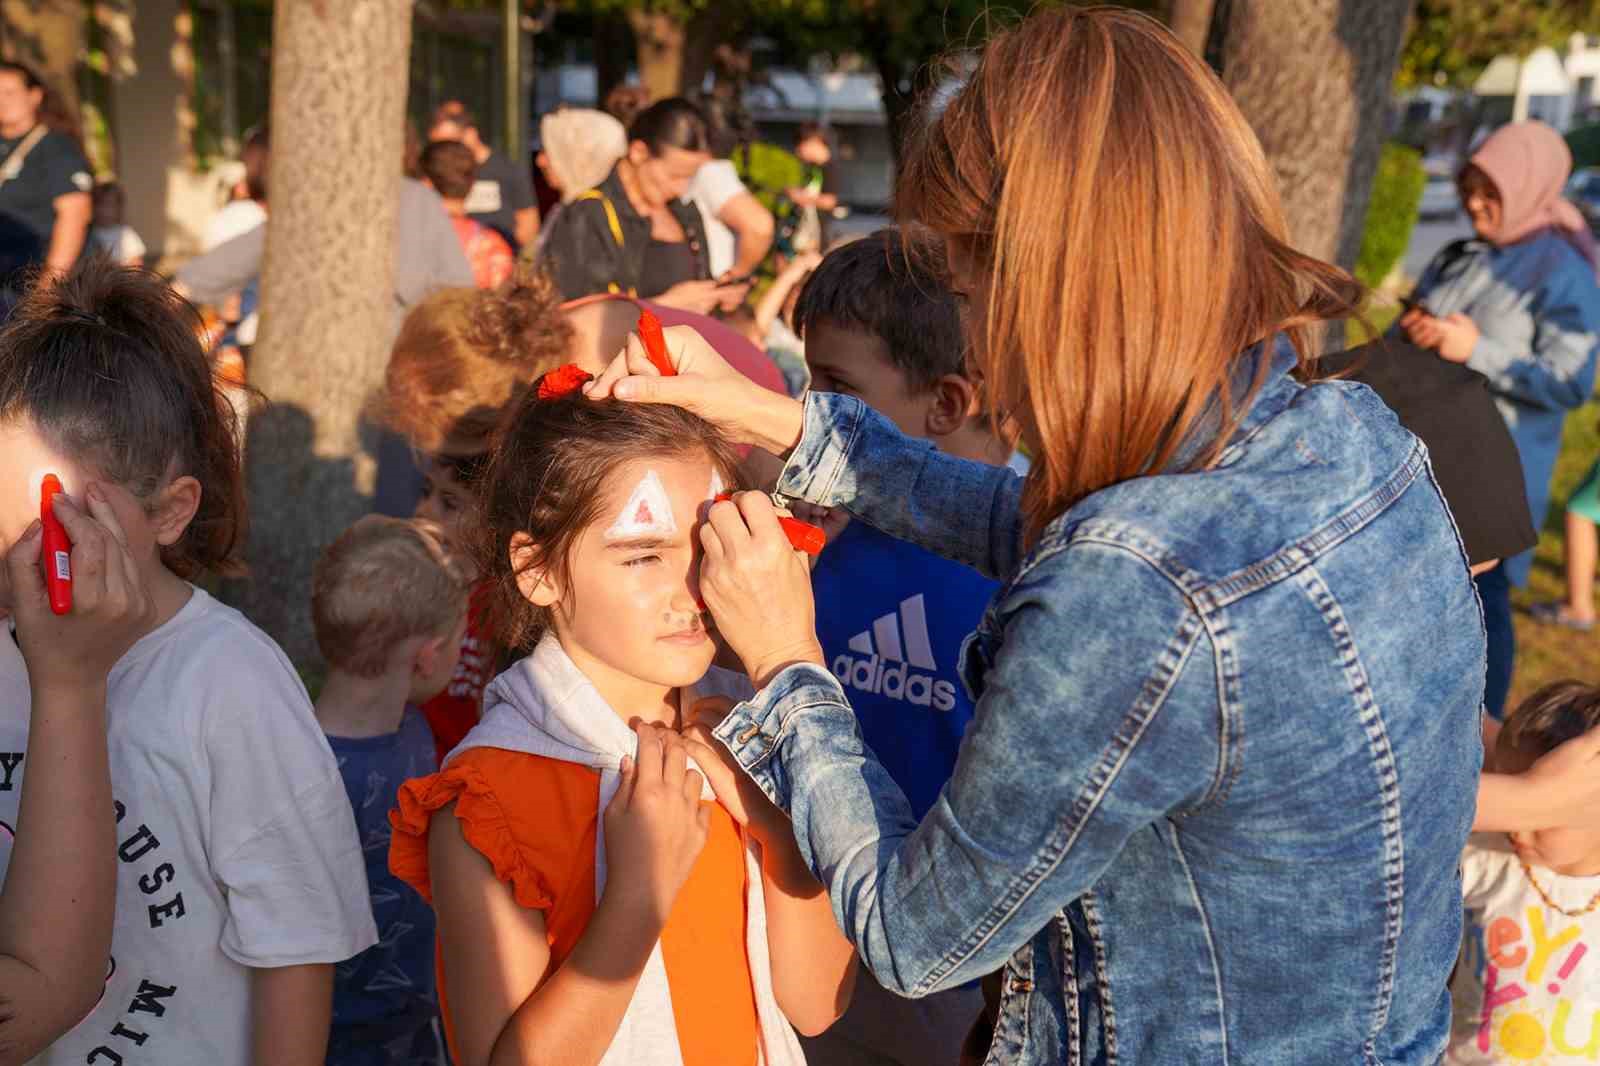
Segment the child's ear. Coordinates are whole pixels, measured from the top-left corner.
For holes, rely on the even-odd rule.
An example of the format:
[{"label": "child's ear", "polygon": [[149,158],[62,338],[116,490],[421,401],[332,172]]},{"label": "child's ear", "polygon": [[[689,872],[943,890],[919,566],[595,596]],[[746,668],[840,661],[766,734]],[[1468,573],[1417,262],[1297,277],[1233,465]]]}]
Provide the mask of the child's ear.
[{"label": "child's ear", "polygon": [[980,413],[980,397],[977,389],[971,381],[959,374],[945,374],[932,386],[932,399],[926,415],[926,428],[930,437],[936,438],[948,436],[965,428],[971,418]]},{"label": "child's ear", "polygon": [[529,602],[541,607],[551,607],[561,600],[561,590],[549,568],[536,565],[533,561],[536,557],[537,547],[528,533],[520,532],[513,535],[510,543],[509,554],[520,592]]},{"label": "child's ear", "polygon": [[154,508],[150,511],[156,542],[164,547],[176,544],[181,538],[197,512],[201,501],[202,489],[198,479],[185,475],[175,479],[157,494]]},{"label": "child's ear", "polygon": [[412,672],[414,677],[431,677],[437,674],[444,656],[459,650],[459,645],[452,647],[450,637],[446,634],[425,640],[418,647],[412,659]]}]

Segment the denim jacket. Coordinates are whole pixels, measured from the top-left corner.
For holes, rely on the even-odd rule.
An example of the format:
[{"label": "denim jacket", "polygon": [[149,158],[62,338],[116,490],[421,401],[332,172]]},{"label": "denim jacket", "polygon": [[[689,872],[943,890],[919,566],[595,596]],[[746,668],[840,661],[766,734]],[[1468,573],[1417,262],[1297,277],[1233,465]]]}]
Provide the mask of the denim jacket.
[{"label": "denim jacket", "polygon": [[[1498,247],[1477,239],[1458,242],[1438,253],[1417,284],[1416,293],[1436,316],[1462,312],[1472,318],[1481,335],[1466,365],[1488,377],[1497,404],[1518,447],[1535,527],[1544,525],[1552,475],[1559,451],[1566,413],[1586,403],[1593,389],[1600,338],[1600,290],[1593,268],[1561,236],[1545,231],[1511,246]],[[1518,585],[1525,584],[1531,564],[1531,552],[1506,562],[1507,576]]]},{"label": "denim jacket", "polygon": [[1004,968],[1002,1009],[988,1063],[1283,1066],[1437,1063],[1451,1023],[1447,986],[1462,930],[1458,862],[1474,813],[1485,646],[1482,620],[1456,530],[1431,476],[1425,450],[1366,387],[1350,383],[1298,384],[1281,352],[1214,470],[1133,478],[1082,500],[1023,548],[1018,481],[1010,472],[952,458],[905,436],[852,398],[811,393],[803,433],[779,491],[830,506],[1004,580],[961,663],[977,707],[952,777],[921,824],[861,739],[842,688],[828,671],[805,664],[786,668],[718,727],[717,735],[770,797],[791,814],[798,842],[866,965],[890,991],[918,997]]}]

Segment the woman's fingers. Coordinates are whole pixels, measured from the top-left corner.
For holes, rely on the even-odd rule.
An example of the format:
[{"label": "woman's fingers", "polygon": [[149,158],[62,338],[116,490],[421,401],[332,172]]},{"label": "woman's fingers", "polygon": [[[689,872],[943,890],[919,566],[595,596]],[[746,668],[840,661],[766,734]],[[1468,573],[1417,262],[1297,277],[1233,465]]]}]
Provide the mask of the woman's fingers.
[{"label": "woman's fingers", "polygon": [[47,609],[47,592],[42,572],[39,565],[42,551],[42,523],[35,519],[7,552],[6,562],[14,601],[19,614],[26,614],[41,608]]},{"label": "woman's fingers", "polygon": [[585,395],[596,400],[609,398],[616,383],[632,375],[659,375],[659,371],[649,359],[642,342],[636,333],[630,333],[625,347],[606,367],[598,377],[583,387]]},{"label": "woman's fingers", "polygon": [[687,771],[687,749],[681,737],[674,731],[654,727],[659,734],[663,749],[662,772],[662,784],[669,789],[678,789],[682,787]]},{"label": "woman's fingers", "polygon": [[625,810],[631,802],[637,777],[637,762],[633,757],[623,756],[619,765],[619,784],[611,802],[608,806],[608,810],[614,807],[618,810]]}]

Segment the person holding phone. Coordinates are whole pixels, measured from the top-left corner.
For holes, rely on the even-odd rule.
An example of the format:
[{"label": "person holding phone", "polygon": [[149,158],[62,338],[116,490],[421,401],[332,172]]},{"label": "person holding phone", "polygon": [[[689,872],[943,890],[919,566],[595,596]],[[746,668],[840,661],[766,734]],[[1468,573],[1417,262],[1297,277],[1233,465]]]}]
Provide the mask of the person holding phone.
[{"label": "person holding phone", "polygon": [[652,105],[636,117],[628,130],[629,148],[601,184],[575,197],[552,223],[541,254],[563,297],[569,300],[603,293],[654,300],[669,307],[705,314],[738,306],[748,293],[748,285],[726,285],[713,279],[700,210],[683,199],[695,174],[710,158],[706,125],[700,110],[687,99],[673,98]]},{"label": "person holding phone", "polygon": [[[1518,447],[1533,521],[1542,525],[1566,414],[1586,402],[1593,388],[1600,337],[1600,287],[1596,281],[1597,247],[1580,212],[1561,196],[1572,167],[1571,154],[1559,133],[1541,122],[1527,121],[1505,126],[1486,140],[1457,178],[1460,195],[1476,235],[1447,246],[1430,262],[1393,331],[1444,359],[1483,373]],[[1489,636],[1485,705],[1493,717],[1502,718],[1514,666],[1515,638],[1511,620],[1511,587],[1526,584],[1532,552],[1525,552],[1476,577]]]}]

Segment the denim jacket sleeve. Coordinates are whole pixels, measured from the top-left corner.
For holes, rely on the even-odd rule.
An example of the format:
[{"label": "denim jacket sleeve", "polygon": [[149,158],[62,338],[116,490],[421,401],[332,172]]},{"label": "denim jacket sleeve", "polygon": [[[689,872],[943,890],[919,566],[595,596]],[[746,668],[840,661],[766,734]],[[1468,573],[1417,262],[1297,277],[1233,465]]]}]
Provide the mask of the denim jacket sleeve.
[{"label": "denim jacket sleeve", "polygon": [[777,486],[779,493],[823,506],[842,507],[875,528],[1001,580],[1014,572],[1022,556],[1022,524],[1020,509],[1022,481],[1013,471],[943,455],[928,442],[904,436],[891,422],[855,398],[831,393],[807,393],[803,434]]},{"label": "denim jacket sleeve", "polygon": [[906,800],[864,743],[840,685],[826,670],[807,665],[789,667],[719,725],[715,733],[773,801],[790,813],[802,855],[830,893],[836,918],[880,983],[900,995],[922,996],[994,971],[1063,907],[1089,889],[1132,837],[1220,792],[1224,781],[1217,677],[1211,635],[1180,589],[1137,552],[1110,539],[1079,539],[1026,568],[1007,588],[985,628],[1002,634],[951,778],[922,824],[913,823]]},{"label": "denim jacket sleeve", "polygon": [[[1596,352],[1600,347],[1600,296],[1592,280],[1575,276],[1575,270],[1553,275],[1531,310],[1536,314],[1532,351],[1501,342],[1484,329],[1466,365],[1486,376],[1496,390],[1530,406],[1560,411],[1574,409],[1587,401],[1594,385]],[[1589,271],[1587,264],[1577,269]]]}]

